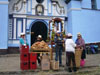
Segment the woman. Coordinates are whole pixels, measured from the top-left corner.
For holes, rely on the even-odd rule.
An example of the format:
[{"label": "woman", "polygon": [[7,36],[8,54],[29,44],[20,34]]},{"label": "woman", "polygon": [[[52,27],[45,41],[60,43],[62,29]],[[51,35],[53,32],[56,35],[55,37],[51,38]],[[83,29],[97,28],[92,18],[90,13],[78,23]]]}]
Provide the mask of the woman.
[{"label": "woman", "polygon": [[66,57],[68,69],[69,72],[72,72],[71,66],[71,62],[72,60],[73,68],[74,72],[78,71],[76,69],[75,56],[75,49],[76,45],[72,39],[72,34],[70,33],[68,33],[67,38],[65,42],[65,47],[66,53]]},{"label": "woman", "polygon": [[82,54],[81,57],[81,62],[80,66],[83,67],[85,63],[84,59],[86,58],[85,47],[85,43],[84,39],[83,39],[81,34],[79,33],[78,32],[76,42],[74,43],[76,43],[78,48],[83,48]]},{"label": "woman", "polygon": [[29,45],[28,44],[25,38],[25,33],[21,33],[20,36],[20,45],[24,45],[23,46]]}]

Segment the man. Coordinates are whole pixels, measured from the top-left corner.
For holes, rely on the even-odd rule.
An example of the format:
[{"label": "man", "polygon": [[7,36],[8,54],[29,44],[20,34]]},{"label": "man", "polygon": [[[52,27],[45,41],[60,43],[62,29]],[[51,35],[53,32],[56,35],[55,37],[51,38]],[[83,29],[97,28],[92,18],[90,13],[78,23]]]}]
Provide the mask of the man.
[{"label": "man", "polygon": [[[41,65],[40,54],[38,52],[37,55],[38,64]],[[37,40],[34,42],[41,42],[42,40],[42,36],[40,35],[38,35]]]},{"label": "man", "polygon": [[59,66],[62,66],[62,56],[63,44],[63,40],[62,36],[58,30],[54,39],[56,50],[56,55],[55,60],[58,61],[58,56],[59,58]]},{"label": "man", "polygon": [[36,42],[41,42],[42,40],[42,36],[40,35],[38,35]]}]

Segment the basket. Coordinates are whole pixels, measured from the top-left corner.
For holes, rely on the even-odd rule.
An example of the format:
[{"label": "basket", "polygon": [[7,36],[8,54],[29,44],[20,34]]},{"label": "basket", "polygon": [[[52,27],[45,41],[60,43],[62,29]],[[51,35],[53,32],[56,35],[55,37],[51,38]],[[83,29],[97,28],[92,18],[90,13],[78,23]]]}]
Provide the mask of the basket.
[{"label": "basket", "polygon": [[[81,57],[82,51],[82,50],[84,50],[79,48],[75,50],[75,59],[76,67],[79,68],[80,66]],[[71,67],[73,67],[72,62],[71,63]]]}]

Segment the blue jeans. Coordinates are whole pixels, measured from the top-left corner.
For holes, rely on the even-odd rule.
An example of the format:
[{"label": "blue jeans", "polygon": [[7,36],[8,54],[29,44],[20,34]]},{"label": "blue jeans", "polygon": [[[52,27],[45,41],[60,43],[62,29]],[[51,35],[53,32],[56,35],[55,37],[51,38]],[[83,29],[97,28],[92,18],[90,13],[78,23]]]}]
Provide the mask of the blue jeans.
[{"label": "blue jeans", "polygon": [[59,65],[62,65],[62,51],[63,47],[61,46],[56,46],[56,55],[55,60],[58,61],[58,56],[59,58]]}]

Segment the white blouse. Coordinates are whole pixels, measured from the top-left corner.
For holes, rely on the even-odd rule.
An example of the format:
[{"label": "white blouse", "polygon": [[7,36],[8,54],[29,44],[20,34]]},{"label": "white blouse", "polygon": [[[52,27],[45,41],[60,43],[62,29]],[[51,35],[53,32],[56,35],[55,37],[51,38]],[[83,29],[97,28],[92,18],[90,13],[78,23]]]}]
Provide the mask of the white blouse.
[{"label": "white blouse", "polygon": [[66,39],[65,44],[65,48],[66,52],[74,52],[75,54],[75,49],[76,45],[72,39]]}]

